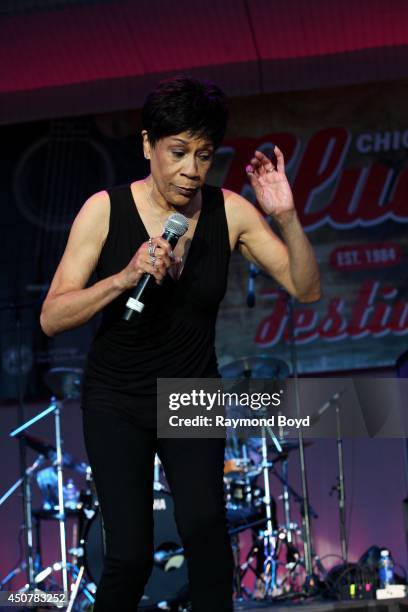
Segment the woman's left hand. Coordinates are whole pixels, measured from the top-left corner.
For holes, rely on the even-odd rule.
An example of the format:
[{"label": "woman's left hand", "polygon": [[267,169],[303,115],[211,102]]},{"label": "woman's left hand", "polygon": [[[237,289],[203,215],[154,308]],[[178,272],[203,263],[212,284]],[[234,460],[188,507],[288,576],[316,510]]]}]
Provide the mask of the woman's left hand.
[{"label": "woman's left hand", "polygon": [[285,213],[292,212],[295,210],[292,191],[285,173],[284,157],[282,151],[275,145],[274,150],[277,162],[276,167],[270,159],[261,152],[257,150],[249,165],[246,168],[247,175],[253,188],[258,202],[266,214],[271,215],[277,218],[281,215],[285,216]]}]

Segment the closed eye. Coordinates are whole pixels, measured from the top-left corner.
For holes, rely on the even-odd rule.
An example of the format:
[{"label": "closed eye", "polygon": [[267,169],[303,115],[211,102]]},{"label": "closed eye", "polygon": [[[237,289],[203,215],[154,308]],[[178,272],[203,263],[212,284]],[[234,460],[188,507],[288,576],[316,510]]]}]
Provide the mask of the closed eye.
[{"label": "closed eye", "polygon": [[[203,162],[207,162],[211,160],[212,156],[212,154],[206,153],[200,153],[198,156],[199,160]],[[171,152],[173,156],[177,158],[177,159],[181,159],[185,154],[185,152],[180,150],[172,150]]]}]

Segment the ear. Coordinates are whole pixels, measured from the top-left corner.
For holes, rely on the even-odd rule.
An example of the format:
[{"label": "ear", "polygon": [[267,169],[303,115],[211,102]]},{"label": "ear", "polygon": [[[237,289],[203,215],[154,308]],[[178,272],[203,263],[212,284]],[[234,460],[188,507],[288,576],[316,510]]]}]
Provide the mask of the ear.
[{"label": "ear", "polygon": [[146,130],[142,130],[141,134],[143,139],[143,146],[144,156],[146,159],[150,159],[151,155],[151,150],[147,132]]}]

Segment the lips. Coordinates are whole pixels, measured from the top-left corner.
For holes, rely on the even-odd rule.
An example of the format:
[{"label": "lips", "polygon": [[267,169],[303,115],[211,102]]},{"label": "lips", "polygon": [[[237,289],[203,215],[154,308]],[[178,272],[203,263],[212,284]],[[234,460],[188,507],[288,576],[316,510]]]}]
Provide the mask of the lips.
[{"label": "lips", "polygon": [[179,186],[176,186],[176,188],[181,194],[190,196],[194,195],[197,191],[198,188],[187,188]]}]

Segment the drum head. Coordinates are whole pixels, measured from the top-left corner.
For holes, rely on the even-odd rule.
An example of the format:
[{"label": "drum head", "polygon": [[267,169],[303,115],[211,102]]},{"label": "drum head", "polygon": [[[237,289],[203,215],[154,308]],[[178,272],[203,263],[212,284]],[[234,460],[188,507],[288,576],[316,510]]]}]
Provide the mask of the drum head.
[{"label": "drum head", "polygon": [[[142,600],[139,604],[139,609],[144,610],[156,606],[161,602],[172,602],[185,598],[188,590],[188,581],[186,561],[184,555],[177,554],[161,562],[155,563],[152,573],[146,586]],[[174,551],[182,547],[181,541],[177,531],[173,514],[174,506],[171,495],[164,491],[155,491],[153,508],[154,516],[154,541],[155,553],[162,552],[166,553]],[[89,576],[94,583],[99,584],[103,569],[104,547],[101,514],[97,513],[91,523],[87,532],[85,551],[85,566]]]}]

